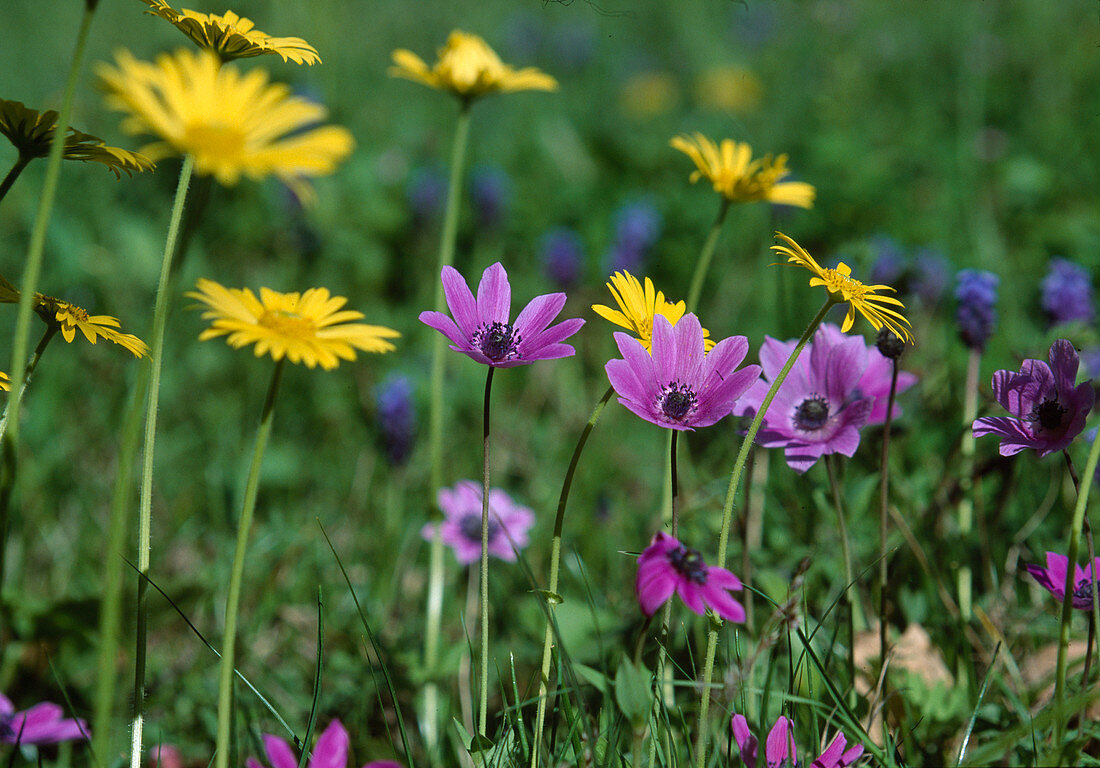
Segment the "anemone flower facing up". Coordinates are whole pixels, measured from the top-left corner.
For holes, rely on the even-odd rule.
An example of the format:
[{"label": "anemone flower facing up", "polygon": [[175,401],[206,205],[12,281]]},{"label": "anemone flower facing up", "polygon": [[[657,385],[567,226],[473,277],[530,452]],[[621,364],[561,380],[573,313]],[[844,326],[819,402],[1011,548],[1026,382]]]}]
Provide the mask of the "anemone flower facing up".
[{"label": "anemone flower facing up", "polygon": [[704,177],[711,182],[714,190],[732,202],[753,202],[762,201],[811,209],[816,193],[815,188],[807,182],[783,181],[790,173],[786,166],[787,156],[782,154],[773,160],[771,154],[753,161],[750,144],[724,139],[719,145],[699,132],[691,136],[683,135],[675,137],[670,141],[670,146],[688,155],[697,166],[690,179],[693,183]]},{"label": "anemone flower facing up", "polygon": [[[643,286],[636,277],[624,270],[613,275],[607,285],[619,309],[617,310],[605,305],[592,305],[592,310],[605,319],[633,333],[646,350],[650,349],[653,332],[653,319],[660,314],[674,326],[683,316],[687,307],[683,300],[675,303],[668,301],[662,291],[656,291],[651,279],[646,277]],[[716,344],[709,337],[709,330],[703,329],[704,342],[708,351]]]},{"label": "anemone flower facing up", "polygon": [[848,311],[841,328],[842,332],[847,333],[852,327],[857,312],[867,319],[876,330],[886,327],[906,341],[911,341],[911,336],[904,326],[910,326],[909,320],[891,307],[905,308],[897,298],[878,294],[880,290],[895,291],[891,287],[884,285],[866,285],[851,277],[851,268],[841,261],[836,268],[822,268],[811,255],[786,234],[775,233],[785,244],[770,246],[773,251],[787,257],[788,262],[804,267],[815,275],[809,282],[810,287],[824,286],[831,300],[837,303],[848,303]]},{"label": "anemone flower facing up", "polygon": [[452,267],[443,267],[442,278],[447,304],[453,318],[441,312],[425,311],[419,315],[420,321],[442,333],[452,342],[451,349],[461,352],[480,363],[498,368],[514,367],[545,359],[554,359],[575,355],[575,349],[562,341],[577,332],[584,323],[584,319],[569,319],[552,326],[550,324],[567,302],[565,293],[548,294],[536,297],[521,311],[514,322],[510,321],[511,292],[505,269],[498,261],[486,269],[479,284],[476,300],[462,276]]},{"label": "anemone flower facing up", "polygon": [[[1026,564],[1025,568],[1034,579],[1054,596],[1060,604],[1064,599],[1067,580],[1068,556],[1048,551],[1046,555],[1046,568],[1035,564]],[[1075,563],[1074,568],[1074,588],[1072,598],[1072,607],[1085,611],[1092,611],[1092,597],[1097,576],[1100,572],[1100,557],[1096,557],[1091,568],[1086,569]]]},{"label": "anemone flower facing up", "polygon": [[208,14],[185,9],[177,11],[162,0],[143,0],[152,9],[145,12],[166,19],[201,48],[213,52],[223,61],[267,54],[279,55],[285,61],[311,65],[321,61],[317,51],[303,39],[296,37],[273,37],[254,28],[254,21],[227,10],[224,14]]},{"label": "anemone flower facing up", "polygon": [[[339,720],[333,720],[318,739],[306,768],[346,768],[349,745],[349,737],[347,731]],[[291,747],[284,739],[266,733],[263,737],[265,751],[272,768],[297,768],[299,762]],[[373,761],[362,768],[402,768],[401,764],[391,761]],[[262,763],[251,757],[246,760],[246,768],[266,768]]]},{"label": "anemone flower facing up", "polygon": [[[764,754],[764,767],[769,768],[784,768],[798,765],[796,746],[791,732],[793,725],[789,718],[780,715],[766,738]],[[859,744],[847,749],[847,741],[843,734],[838,733],[817,759],[813,761],[812,768],[847,768],[862,756],[865,748]],[[742,761],[747,768],[756,768],[759,764],[759,743],[756,737],[752,734],[745,717],[736,713],[731,720],[731,728]]]},{"label": "anemone flower facing up", "polygon": [[708,608],[727,621],[745,622],[745,609],[728,593],[743,589],[740,580],[727,569],[707,566],[697,550],[686,547],[673,537],[662,532],[657,534],[639,558],[635,586],[636,596],[645,615],[649,617],[675,593],[679,594],[685,605],[696,614],[703,616]]},{"label": "anemone flower facing up", "polygon": [[413,52],[405,49],[395,50],[392,55],[394,64],[389,71],[391,75],[418,82],[438,90],[449,91],[467,103],[479,97],[495,93],[529,90],[554,91],[559,86],[554,78],[533,67],[516,70],[502,62],[497,54],[481,37],[454,29],[438,53],[438,61],[431,67]]},{"label": "anemone flower facing up", "polygon": [[1049,364],[1039,360],[1029,359],[1024,361],[1019,371],[999,370],[993,375],[992,386],[996,401],[1011,413],[1011,417],[982,417],[973,422],[974,437],[993,434],[1001,437],[999,452],[1003,456],[1010,456],[1029,448],[1035,449],[1040,457],[1066,448],[1084,428],[1086,418],[1094,405],[1095,393],[1089,382],[1074,386],[1079,363],[1077,351],[1069,341],[1059,338],[1049,349]]},{"label": "anemone flower facing up", "polygon": [[760,376],[760,367],[753,364],[737,370],[748,350],[747,339],[741,335],[719,341],[709,353],[705,353],[703,332],[696,315],[688,313],[674,326],[662,315],[654,316],[651,354],[640,341],[622,333],[616,333],[615,338],[623,358],[609,361],[605,366],[610,382],[619,396],[619,402],[640,417],[657,425],[678,430],[688,430],[712,425],[732,412],[735,403]]},{"label": "anemone flower facing up", "polygon": [[60,706],[50,702],[41,702],[22,712],[16,712],[13,703],[4,695],[0,693],[0,742],[27,745],[40,745],[88,738],[88,728],[84,720],[62,718],[63,712]]},{"label": "anemone flower facing up", "polygon": [[[441,489],[437,497],[439,506],[445,517],[441,523],[425,525],[422,531],[422,537],[430,542],[438,525],[444,542],[452,548],[459,563],[467,565],[478,560],[481,554],[482,530],[482,487],[472,480],[462,480],[452,488]],[[528,531],[535,522],[534,511],[514,502],[502,489],[491,489],[489,496],[489,516],[488,548],[490,554],[510,562],[516,561],[516,550],[521,550],[529,543]]]}]

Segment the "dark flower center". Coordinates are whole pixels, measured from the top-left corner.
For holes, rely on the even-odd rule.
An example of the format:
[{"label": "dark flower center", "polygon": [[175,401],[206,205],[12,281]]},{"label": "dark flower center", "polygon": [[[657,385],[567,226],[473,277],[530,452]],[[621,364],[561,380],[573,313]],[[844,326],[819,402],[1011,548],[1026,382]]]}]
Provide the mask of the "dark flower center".
[{"label": "dark flower center", "polygon": [[818,430],[825,425],[829,417],[829,407],[827,401],[820,396],[815,395],[801,402],[795,411],[794,420],[798,428],[805,430]]},{"label": "dark flower center", "polygon": [[[480,544],[482,537],[482,519],[480,513],[471,513],[461,518],[459,522],[459,527],[462,535],[470,541]],[[500,530],[500,523],[490,516],[488,528],[488,540],[491,542]]]},{"label": "dark flower center", "polygon": [[517,348],[521,338],[510,323],[495,322],[479,329],[474,335],[474,343],[487,358],[494,362],[498,362],[508,358],[518,356]]},{"label": "dark flower center", "polygon": [[667,553],[668,561],[681,577],[700,585],[707,584],[707,568],[699,551],[681,545]]},{"label": "dark flower center", "polygon": [[1028,420],[1038,422],[1041,429],[1052,430],[1056,429],[1062,425],[1063,417],[1069,410],[1064,407],[1055,399],[1047,399],[1033,408]]},{"label": "dark flower center", "polygon": [[1091,602],[1093,593],[1094,581],[1085,581],[1079,583],[1072,594],[1075,599],[1083,599]]},{"label": "dark flower center", "polygon": [[660,398],[660,408],[666,417],[674,421],[681,421],[693,410],[696,404],[696,395],[687,385],[671,381]]}]

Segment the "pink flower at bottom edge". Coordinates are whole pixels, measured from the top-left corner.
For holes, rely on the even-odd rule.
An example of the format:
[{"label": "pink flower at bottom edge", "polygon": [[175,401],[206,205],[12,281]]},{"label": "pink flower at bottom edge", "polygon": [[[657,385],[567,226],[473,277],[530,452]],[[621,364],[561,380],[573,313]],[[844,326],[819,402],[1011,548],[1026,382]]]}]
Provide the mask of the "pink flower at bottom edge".
[{"label": "pink flower at bottom edge", "polygon": [[[779,716],[767,737],[765,745],[765,768],[784,768],[797,765],[797,752],[792,733],[793,723],[786,716]],[[843,734],[838,733],[821,754],[812,764],[812,768],[847,768],[863,754],[864,748],[860,743],[846,750],[847,741]],[[751,733],[746,718],[738,713],[731,718],[731,728],[742,760],[748,768],[757,768],[759,744],[757,738]]]},{"label": "pink flower at bottom edge", "polygon": [[[306,768],[346,768],[349,738],[346,730],[338,719],[334,719],[318,739]],[[263,739],[267,756],[271,763],[271,768],[297,768],[298,762],[291,747],[284,739],[265,733]],[[402,768],[401,764],[391,761],[376,761],[368,764],[363,768]],[[253,758],[248,758],[245,768],[265,768],[263,764]]]}]

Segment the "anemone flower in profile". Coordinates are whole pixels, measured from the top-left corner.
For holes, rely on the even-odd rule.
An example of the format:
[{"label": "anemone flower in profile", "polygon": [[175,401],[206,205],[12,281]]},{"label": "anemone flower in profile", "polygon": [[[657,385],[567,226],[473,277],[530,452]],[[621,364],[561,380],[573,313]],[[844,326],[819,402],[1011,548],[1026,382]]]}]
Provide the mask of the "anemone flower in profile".
[{"label": "anemone flower in profile", "polygon": [[[765,740],[764,761],[765,768],[784,768],[798,765],[797,751],[792,732],[793,724],[787,716],[779,716]],[[847,768],[862,756],[865,748],[860,743],[846,749],[847,741],[843,734],[838,732],[818,758],[813,761],[812,768]],[[759,742],[749,728],[747,720],[743,715],[735,714],[731,720],[731,728],[742,761],[747,768],[757,768],[759,759]]]},{"label": "anemone flower in profile", "polygon": [[486,269],[479,284],[476,299],[463,278],[454,268],[445,265],[441,274],[447,304],[453,318],[441,312],[425,311],[419,315],[420,321],[442,333],[452,342],[451,349],[465,354],[477,362],[499,368],[514,367],[545,359],[555,359],[575,355],[575,349],[563,341],[578,331],[585,321],[581,319],[569,319],[550,326],[567,301],[564,292],[537,296],[520,312],[514,322],[510,321],[511,291],[505,269],[498,261]]},{"label": "anemone flower in profile", "polygon": [[743,606],[730,595],[730,591],[741,591],[742,582],[728,569],[706,565],[700,553],[661,531],[654,538],[638,559],[638,570],[635,583],[636,598],[648,618],[675,593],[679,594],[685,605],[695,614],[704,615],[708,607],[725,620],[744,623],[746,616]]},{"label": "anemone flower in profile", "polygon": [[807,182],[783,180],[791,174],[786,165],[787,155],[781,155],[774,159],[769,155],[752,161],[752,150],[750,144],[725,139],[719,144],[698,132],[691,136],[681,135],[670,140],[670,146],[688,155],[697,167],[689,179],[693,183],[704,177],[711,182],[714,190],[732,202],[753,202],[762,201],[811,209],[816,193],[815,188]]},{"label": "anemone flower in profile", "polygon": [[[606,284],[619,309],[603,305],[593,304],[592,308],[599,316],[633,333],[646,350],[650,349],[653,333],[653,318],[660,314],[674,326],[684,315],[687,306],[683,300],[674,303],[667,300],[663,292],[656,290],[651,279],[646,277],[643,284],[627,270],[612,275]],[[707,329],[702,330],[707,351],[715,345]]]},{"label": "anemone flower in profile", "polygon": [[[452,548],[459,563],[465,565],[478,561],[481,554],[482,528],[482,486],[470,480],[461,480],[452,488],[442,488],[437,495],[438,505],[445,515],[442,522],[423,526],[422,535],[425,540],[431,541],[438,526],[443,543]],[[535,522],[534,511],[516,503],[502,489],[491,489],[489,495],[488,553],[510,562],[516,561],[516,551],[524,548],[529,542],[528,531]]]},{"label": "anemone flower in profile", "polygon": [[[318,739],[306,768],[346,768],[349,745],[349,734],[337,718],[325,730]],[[299,762],[291,747],[284,739],[266,733],[263,737],[265,751],[272,768],[297,768]],[[362,768],[402,768],[401,764],[391,761],[373,761]],[[246,760],[246,768],[266,768],[262,763],[251,757]]]},{"label": "anemone flower in profile", "polygon": [[703,331],[696,316],[689,312],[673,326],[663,314],[653,317],[653,338],[651,351],[647,351],[641,341],[623,333],[615,333],[615,339],[623,358],[609,361],[605,369],[620,403],[640,417],[659,426],[680,430],[691,430],[712,425],[732,412],[737,401],[760,376],[760,366],[750,365],[738,369],[749,349],[745,336],[729,337],[717,343],[709,353],[705,351]]},{"label": "anemone flower in profile", "polygon": [[4,695],[0,693],[0,742],[25,745],[38,745],[90,738],[85,720],[64,718],[62,707],[50,702],[41,702],[24,711],[16,712],[13,703]]},{"label": "anemone flower in profile", "polygon": [[[1060,604],[1064,601],[1068,566],[1068,556],[1048,551],[1046,555],[1046,568],[1035,564],[1025,564],[1026,570],[1035,580],[1052,594]],[[1097,577],[1100,572],[1100,557],[1096,557],[1091,567],[1084,568],[1075,563],[1074,589],[1072,597],[1073,608],[1086,611],[1092,611],[1092,597]]]},{"label": "anemone flower in profile", "polygon": [[1050,363],[1029,358],[1023,362],[1019,371],[999,370],[993,374],[992,386],[995,400],[1010,413],[1011,417],[983,417],[973,421],[973,435],[977,437],[993,434],[1001,437],[999,452],[1003,456],[1014,455],[1028,448],[1034,448],[1040,458],[1067,447],[1084,428],[1086,419],[1094,404],[1095,392],[1089,382],[1074,386],[1079,364],[1078,352],[1069,341],[1060,338],[1051,345],[1048,355]]}]

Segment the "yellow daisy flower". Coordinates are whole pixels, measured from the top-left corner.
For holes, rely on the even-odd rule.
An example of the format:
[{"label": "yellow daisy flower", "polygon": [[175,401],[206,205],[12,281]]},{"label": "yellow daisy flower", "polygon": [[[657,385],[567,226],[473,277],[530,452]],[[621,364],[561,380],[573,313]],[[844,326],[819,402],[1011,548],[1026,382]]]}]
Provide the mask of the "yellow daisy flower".
[{"label": "yellow daisy flower", "polygon": [[559,85],[553,77],[533,67],[516,70],[502,62],[496,53],[481,37],[454,29],[449,36],[445,45],[438,52],[438,61],[430,68],[419,56],[406,49],[397,49],[391,54],[394,65],[389,71],[391,75],[412,80],[440,90],[448,90],[467,102],[491,93],[530,90],[555,91]]},{"label": "yellow daisy flower", "polygon": [[66,342],[73,343],[77,329],[92,345],[96,344],[98,337],[122,346],[139,359],[148,353],[148,346],[136,336],[118,331],[120,324],[119,319],[105,315],[89,315],[87,311],[66,301],[41,294],[36,294],[34,309],[48,325],[57,327]]},{"label": "yellow daisy flower", "polygon": [[[676,303],[668,302],[662,291],[656,291],[650,278],[645,277],[644,288],[637,278],[625,270],[614,274],[606,284],[620,310],[603,305],[592,305],[592,310],[605,319],[634,333],[645,348],[650,349],[654,316],[659,314],[668,319],[671,325],[675,325],[685,313],[686,305],[682,300]],[[703,328],[705,349],[710,350],[716,343],[709,338],[709,331]]]},{"label": "yellow daisy flower", "polygon": [[733,202],[753,202],[762,201],[805,208],[811,208],[817,191],[807,182],[781,181],[791,172],[786,168],[787,156],[781,155],[773,159],[771,154],[753,161],[750,144],[724,139],[719,146],[699,132],[693,136],[676,136],[670,142],[670,146],[685,153],[693,160],[697,169],[689,178],[693,183],[704,177],[711,181],[714,190]]},{"label": "yellow daisy flower", "polygon": [[226,288],[209,279],[199,279],[196,291],[186,293],[209,307],[201,317],[212,321],[211,327],[199,334],[201,342],[226,334],[229,346],[240,348],[255,342],[255,355],[259,357],[269,353],[277,361],[285,357],[295,364],[302,363],[311,368],[319,364],[325,370],[336,369],[340,359],[355,360],[355,348],[365,352],[382,353],[394,350],[395,346],[387,340],[401,336],[398,332],[387,327],[347,322],[365,317],[360,312],[341,309],[347,301],[345,297],[331,296],[327,288],[312,288],[302,293],[281,293],[262,287],[258,300],[251,290]]},{"label": "yellow daisy flower", "polygon": [[122,128],[131,133],[151,133],[162,139],[142,150],[157,159],[177,153],[194,155],[196,171],[213,175],[221,184],[235,185],[243,175],[256,180],[273,174],[306,200],[313,191],[303,178],[328,174],[354,149],[354,139],[345,128],[334,126],[311,127],[327,115],[324,106],[292,95],[285,85],[270,83],[268,74],[260,68],[244,74],[231,65],[222,66],[214,53],[182,51],[158,56],[155,64],[136,60],[127,50],[116,53],[117,67],[100,63],[98,73],[108,94],[109,107],[128,113]]},{"label": "yellow daisy flower", "polygon": [[779,232],[775,234],[787,244],[771,245],[772,250],[787,257],[788,263],[794,263],[811,271],[815,276],[809,282],[810,287],[824,286],[832,300],[838,303],[848,303],[848,311],[841,328],[843,333],[851,329],[857,311],[867,319],[876,330],[886,327],[906,341],[911,341],[911,336],[904,326],[911,328],[910,322],[900,313],[884,305],[890,305],[904,308],[904,304],[895,298],[876,294],[879,290],[895,291],[892,287],[885,285],[866,285],[852,278],[850,267],[841,261],[835,269],[821,267],[810,254],[787,235]]},{"label": "yellow daisy flower", "polygon": [[10,391],[10,379],[9,375],[1,371],[0,372],[0,391]]},{"label": "yellow daisy flower", "polygon": [[[20,102],[0,99],[0,133],[8,138],[18,151],[21,159],[26,161],[47,156],[51,145],[58,115],[54,109],[42,112],[27,108]],[[67,132],[63,157],[67,159],[102,163],[118,177],[123,170],[128,174],[154,169],[155,165],[148,157],[138,153],[107,145],[98,137],[78,131],[70,127]]]},{"label": "yellow daisy flower", "polygon": [[302,39],[297,37],[274,37],[255,29],[253,21],[228,10],[222,15],[202,13],[187,9],[175,10],[162,0],[143,0],[151,9],[147,13],[166,19],[201,48],[213,52],[223,61],[269,54],[277,54],[285,61],[310,65],[321,62],[318,51]]}]

